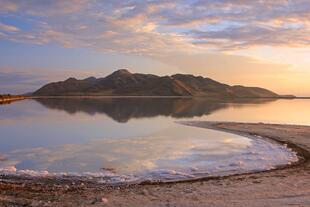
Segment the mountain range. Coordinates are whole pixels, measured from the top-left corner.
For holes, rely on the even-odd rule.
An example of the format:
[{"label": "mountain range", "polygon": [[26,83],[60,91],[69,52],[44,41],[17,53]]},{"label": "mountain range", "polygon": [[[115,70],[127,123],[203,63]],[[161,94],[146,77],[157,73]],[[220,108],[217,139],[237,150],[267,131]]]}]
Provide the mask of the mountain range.
[{"label": "mountain range", "polygon": [[170,76],[159,76],[150,74],[132,73],[125,69],[120,69],[103,78],[90,77],[85,79],[79,80],[74,78],[70,78],[64,81],[49,83],[36,91],[31,95],[38,96],[117,96],[187,96],[212,97],[253,98],[259,98],[282,97],[277,94],[269,90],[258,87],[247,87],[239,85],[232,86],[218,82],[209,78],[187,74],[177,74]]}]

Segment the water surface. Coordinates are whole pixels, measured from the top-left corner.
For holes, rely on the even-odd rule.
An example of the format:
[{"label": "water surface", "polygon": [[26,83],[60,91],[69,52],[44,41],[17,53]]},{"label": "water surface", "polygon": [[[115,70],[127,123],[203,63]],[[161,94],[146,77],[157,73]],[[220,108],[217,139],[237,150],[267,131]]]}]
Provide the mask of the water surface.
[{"label": "water surface", "polygon": [[179,125],[176,121],[191,120],[260,122],[277,123],[310,124],[310,100],[247,99],[219,101],[203,99],[166,99],[162,98],[150,99],[145,98],[117,99],[98,98],[92,99],[60,99],[46,99],[26,100],[0,106],[0,172],[37,175],[61,175],[66,174],[99,177],[101,182],[114,182],[152,180],[174,180],[249,172],[270,169],[276,166],[296,161],[297,156],[286,147],[260,139],[251,139],[231,134],[189,126]]}]

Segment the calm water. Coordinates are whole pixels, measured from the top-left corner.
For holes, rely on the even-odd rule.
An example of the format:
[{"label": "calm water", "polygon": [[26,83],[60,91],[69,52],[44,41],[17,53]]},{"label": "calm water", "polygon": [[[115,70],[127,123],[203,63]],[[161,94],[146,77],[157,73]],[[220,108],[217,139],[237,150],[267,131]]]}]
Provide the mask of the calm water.
[{"label": "calm water", "polygon": [[269,169],[275,166],[289,163],[296,160],[296,155],[285,147],[259,139],[252,139],[216,131],[178,124],[174,121],[193,120],[203,120],[281,123],[305,124],[310,126],[310,100],[254,100],[212,101],[204,99],[108,99],[97,98],[95,99],[48,99],[26,100],[0,106],[0,173],[10,173],[40,175],[62,175],[66,174],[96,177],[102,182],[113,182],[151,180],[174,180],[216,175],[223,175]]}]

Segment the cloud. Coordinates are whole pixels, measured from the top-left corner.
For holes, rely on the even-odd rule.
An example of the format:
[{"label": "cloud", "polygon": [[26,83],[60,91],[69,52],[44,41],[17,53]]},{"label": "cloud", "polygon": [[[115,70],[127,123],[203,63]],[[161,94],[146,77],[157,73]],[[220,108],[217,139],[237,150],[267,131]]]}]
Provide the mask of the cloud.
[{"label": "cloud", "polygon": [[310,2],[306,0],[293,1],[281,0],[268,1],[256,0],[242,0],[230,1],[226,0],[214,1],[209,0],[187,1],[165,1],[161,0],[147,1],[131,0],[133,1],[108,0],[103,2],[91,0],[77,0],[73,1],[57,0],[36,1],[0,0],[1,7],[0,14],[4,15],[13,14],[19,16],[25,15],[32,22],[33,28],[26,31],[7,25],[0,25],[0,30],[14,30],[14,34],[1,33],[0,38],[20,42],[25,42],[37,44],[44,44],[55,42],[65,47],[83,47],[105,52],[132,53],[154,56],[181,50],[185,52],[210,49],[223,50],[233,50],[258,46],[287,46],[296,47],[309,46],[310,28]]},{"label": "cloud", "polygon": [[[306,0],[291,1],[287,0],[194,0],[154,0],[150,1],[130,0],[107,0],[103,1],[89,0],[47,0],[43,1],[33,0],[26,1],[12,0],[0,0],[0,39],[31,44],[50,45],[57,44],[65,48],[86,48],[103,53],[128,54],[137,57],[145,57],[165,64],[165,69],[169,73],[179,71],[211,76],[216,79],[233,84],[259,85],[276,90],[281,87],[289,90],[284,86],[288,81],[288,77],[306,83],[308,75],[291,75],[290,69],[308,68],[307,54],[298,54],[293,52],[299,48],[307,49],[310,45],[310,2]],[[286,57],[275,60],[271,57],[284,53],[284,47],[291,50]],[[260,57],[260,61],[245,57],[226,55],[229,54],[245,54],[254,57]],[[223,78],[223,70],[235,78]],[[270,56],[266,58],[266,50],[267,46]],[[308,93],[309,85],[302,90]],[[272,64],[266,60],[273,60]],[[138,71],[143,72],[144,68]],[[10,19],[14,21],[4,21]],[[276,87],[276,83],[281,83]]]},{"label": "cloud", "polygon": [[16,32],[20,31],[20,29],[14,26],[10,25],[4,24],[0,22],[0,30],[7,32]]},{"label": "cloud", "polygon": [[[31,160],[33,169],[46,169],[63,172],[98,172],[102,167],[115,169],[119,173],[130,173],[141,172],[145,170],[168,169],[174,166],[180,168],[187,165],[183,163],[191,164],[195,163],[197,167],[201,165],[201,160],[206,160],[206,158],[226,159],[230,156],[234,155],[238,155],[238,151],[242,150],[250,144],[248,140],[240,139],[236,137],[232,142],[228,142],[227,137],[221,133],[209,132],[198,128],[174,127],[139,137],[132,137],[129,139],[94,139],[82,144],[68,144],[62,145],[52,148],[45,148],[43,147],[17,150],[11,151],[8,155],[8,160],[20,162]],[[207,142],[204,138],[211,134],[215,136],[209,136]],[[179,165],[181,160],[184,165]]]},{"label": "cloud", "polygon": [[42,1],[38,0],[30,0],[26,1],[16,0],[0,0],[1,7],[0,9],[0,13],[19,12],[23,11],[21,12],[34,16],[51,16],[71,13],[78,12],[87,6],[88,1],[90,0],[46,0]]},{"label": "cloud", "polygon": [[43,81],[42,81],[40,76],[23,72],[19,72],[15,71],[15,72],[10,71],[7,69],[2,68],[0,74],[0,93],[6,93],[10,92],[17,93],[21,91],[19,90],[23,90],[23,92],[30,92],[28,91],[24,91],[26,90],[43,84]]},{"label": "cloud", "polygon": [[85,72],[72,70],[54,71],[49,70],[45,69],[34,69],[25,71],[2,67],[0,70],[0,94],[3,93],[21,94],[34,91],[46,84],[53,81],[57,81],[66,79],[73,76],[80,78],[85,78],[94,75],[92,72]]},{"label": "cloud", "polygon": [[17,11],[17,7],[16,3],[13,2],[8,0],[1,0],[0,3],[1,7],[0,5],[0,13],[16,12]]},{"label": "cloud", "polygon": [[225,30],[208,32],[204,31],[192,31],[191,35],[195,37],[196,40],[194,44],[199,45],[203,45],[217,48],[219,47],[224,50],[234,50],[247,48],[255,46],[264,46],[267,44],[270,46],[282,46],[301,47],[306,45],[310,45],[310,31],[305,30],[302,28],[280,28],[272,26],[261,26],[257,25],[255,26],[245,26],[234,28],[230,28]]}]

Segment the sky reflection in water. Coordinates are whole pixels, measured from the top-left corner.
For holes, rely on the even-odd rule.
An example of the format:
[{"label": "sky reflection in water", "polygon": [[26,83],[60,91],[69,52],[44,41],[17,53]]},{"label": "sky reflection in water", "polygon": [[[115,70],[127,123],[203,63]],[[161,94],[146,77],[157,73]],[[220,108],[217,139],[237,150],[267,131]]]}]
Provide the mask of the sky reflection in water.
[{"label": "sky reflection in water", "polygon": [[[269,143],[253,142],[247,138],[225,133],[177,124],[175,120],[215,120],[261,122],[293,123],[310,124],[306,117],[310,117],[309,100],[245,100],[238,100],[220,101],[201,99],[196,100],[190,99],[100,99],[49,99],[27,100],[0,106],[0,128],[1,134],[0,157],[0,167],[16,166],[18,170],[28,169],[35,170],[47,170],[51,172],[102,172],[106,170],[119,174],[133,173],[138,174],[160,170],[172,170],[191,174],[195,171],[200,172],[213,172],[264,169],[273,164],[283,164],[293,157],[291,153]],[[257,160],[257,157],[263,157],[268,161]],[[278,155],[270,154],[270,148]],[[252,164],[256,158],[256,165]],[[244,159],[247,154],[248,160]]]}]

